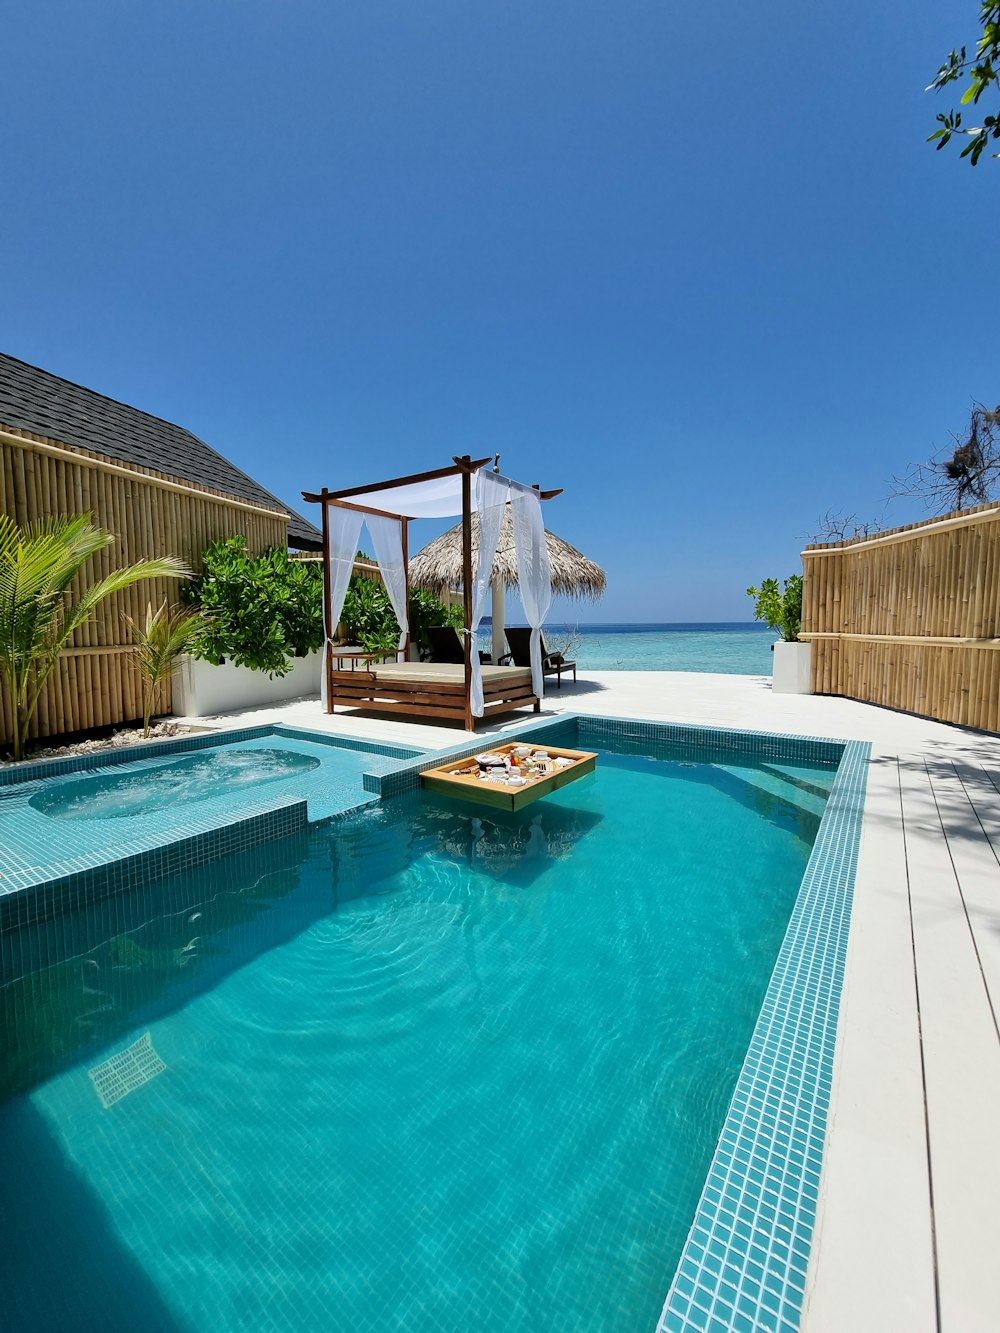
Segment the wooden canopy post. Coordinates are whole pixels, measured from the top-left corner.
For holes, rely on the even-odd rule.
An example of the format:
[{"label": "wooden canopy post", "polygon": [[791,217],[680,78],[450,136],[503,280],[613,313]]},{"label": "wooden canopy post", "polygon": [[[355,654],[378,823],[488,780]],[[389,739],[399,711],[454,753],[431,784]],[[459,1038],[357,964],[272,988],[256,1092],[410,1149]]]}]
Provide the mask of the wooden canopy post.
[{"label": "wooden canopy post", "polygon": [[333,698],[331,641],[336,627],[329,623],[332,615],[332,595],[329,550],[329,511],[328,490],[324,486],[320,493],[322,513],[323,559],[324,639],[322,669],[326,686],[326,712],[331,715],[334,711]]},{"label": "wooden canopy post", "polygon": [[465,714],[466,730],[472,731],[476,728],[471,707],[472,658],[471,628],[473,600],[472,594],[471,489],[471,455],[466,455],[460,461],[468,466],[462,473],[462,548],[463,600],[465,631],[464,637],[465,653]]}]

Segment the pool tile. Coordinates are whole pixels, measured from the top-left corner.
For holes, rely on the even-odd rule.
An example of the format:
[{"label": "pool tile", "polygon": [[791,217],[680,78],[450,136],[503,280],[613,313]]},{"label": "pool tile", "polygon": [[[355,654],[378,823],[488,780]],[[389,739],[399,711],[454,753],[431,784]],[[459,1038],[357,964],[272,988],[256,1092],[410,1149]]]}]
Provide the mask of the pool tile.
[{"label": "pool tile", "polygon": [[[697,1290],[684,1310],[677,1303],[676,1281],[670,1288],[659,1325],[659,1333],[690,1333],[704,1325],[691,1317],[691,1310],[707,1310],[724,1323],[732,1309],[730,1264],[724,1284],[715,1266],[713,1240],[720,1238],[717,1178],[721,1173],[738,1198],[736,1229],[725,1241],[732,1266],[741,1271],[740,1293],[730,1327],[798,1333],[816,1207],[840,998],[870,747],[863,742],[839,743],[841,757],[837,775],[741,1074],[681,1262],[692,1257],[697,1238]],[[742,1262],[734,1244],[750,1228],[754,1242]],[[803,741],[818,759],[836,742]]]}]

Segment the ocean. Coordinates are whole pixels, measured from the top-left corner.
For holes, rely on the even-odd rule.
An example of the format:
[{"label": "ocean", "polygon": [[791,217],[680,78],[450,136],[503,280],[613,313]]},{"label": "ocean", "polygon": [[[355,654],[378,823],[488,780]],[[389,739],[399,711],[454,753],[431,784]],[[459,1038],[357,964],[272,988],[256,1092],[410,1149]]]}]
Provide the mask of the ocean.
[{"label": "ocean", "polygon": [[[546,649],[560,652],[577,662],[580,671],[686,671],[769,676],[772,670],[772,645],[777,637],[768,627],[757,622],[745,623],[589,624],[548,624],[544,632]],[[481,637],[485,638],[487,623],[485,619]]]}]

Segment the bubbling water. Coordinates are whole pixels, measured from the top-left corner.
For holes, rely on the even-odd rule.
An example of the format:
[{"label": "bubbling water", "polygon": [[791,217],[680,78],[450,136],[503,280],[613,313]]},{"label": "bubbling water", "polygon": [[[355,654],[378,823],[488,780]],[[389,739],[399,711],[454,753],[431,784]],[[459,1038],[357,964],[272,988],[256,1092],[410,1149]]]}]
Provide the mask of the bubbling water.
[{"label": "bubbling water", "polygon": [[303,774],[320,766],[320,759],[280,748],[241,750],[223,748],[180,758],[139,772],[94,775],[45,788],[30,799],[32,808],[50,817],[70,820],[121,818],[225,794]]}]

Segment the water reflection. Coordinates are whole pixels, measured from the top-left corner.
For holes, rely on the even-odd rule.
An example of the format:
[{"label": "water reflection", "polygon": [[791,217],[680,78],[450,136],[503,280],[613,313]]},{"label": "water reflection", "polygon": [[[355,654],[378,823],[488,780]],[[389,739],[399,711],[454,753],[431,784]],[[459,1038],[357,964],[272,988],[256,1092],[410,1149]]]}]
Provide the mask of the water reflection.
[{"label": "water reflection", "polygon": [[527,889],[548,866],[571,857],[574,846],[601,820],[598,813],[545,802],[515,814],[469,809],[416,794],[239,854],[4,935],[2,942],[5,984],[0,989],[0,1096],[27,1089],[134,1029],[176,1009],[258,955],[292,938],[349,900],[395,892],[408,868],[421,858],[437,858],[467,864],[469,871]]}]

